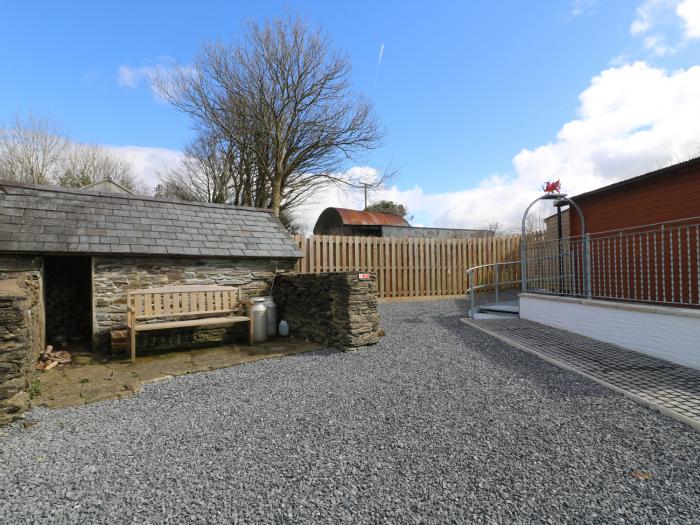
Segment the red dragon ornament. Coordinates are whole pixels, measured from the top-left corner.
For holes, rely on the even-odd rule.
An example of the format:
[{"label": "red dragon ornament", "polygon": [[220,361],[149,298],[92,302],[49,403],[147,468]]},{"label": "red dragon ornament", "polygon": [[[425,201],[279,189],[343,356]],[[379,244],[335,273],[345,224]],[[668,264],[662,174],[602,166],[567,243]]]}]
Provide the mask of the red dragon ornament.
[{"label": "red dragon ornament", "polygon": [[561,190],[561,185],[560,180],[556,180],[558,181],[550,182],[546,182],[543,188],[544,192],[547,193],[559,193]]}]

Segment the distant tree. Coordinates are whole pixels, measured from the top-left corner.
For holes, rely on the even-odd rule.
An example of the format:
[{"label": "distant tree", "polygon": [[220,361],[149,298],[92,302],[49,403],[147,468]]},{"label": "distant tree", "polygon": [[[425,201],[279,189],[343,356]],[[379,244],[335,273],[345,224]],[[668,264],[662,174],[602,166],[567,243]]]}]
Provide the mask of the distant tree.
[{"label": "distant tree", "polygon": [[525,229],[526,233],[537,233],[542,232],[546,230],[546,226],[545,219],[548,215],[547,211],[544,208],[535,206],[529,213],[526,219],[525,224]]},{"label": "distant tree", "polygon": [[138,182],[131,164],[125,159],[98,145],[71,143],[60,162],[60,168],[54,179],[55,183],[63,187],[83,187],[109,178],[116,183],[136,193],[141,193],[145,191]]},{"label": "distant tree", "polygon": [[480,228],[480,229],[488,231],[491,235],[495,236],[503,231],[503,225],[500,219],[495,217],[489,220],[484,224]]},{"label": "distant tree", "polygon": [[0,180],[37,184],[51,184],[67,187],[82,187],[108,178],[132,191],[144,193],[146,189],[139,182],[130,163],[122,157],[99,145],[84,144],[73,141],[51,121],[29,114],[25,119],[17,115],[11,125],[0,127]]},{"label": "distant tree", "polygon": [[268,207],[269,199],[268,183],[257,172],[254,157],[251,150],[239,150],[234,142],[217,134],[209,133],[200,133],[193,141],[184,148],[181,165],[164,173],[160,173],[161,185],[161,192],[186,200],[258,207]]},{"label": "distant tree", "polygon": [[399,217],[406,218],[409,212],[408,208],[404,205],[393,201],[385,200],[381,200],[368,206],[364,209],[367,211],[388,213],[399,216]]},{"label": "distant tree", "polygon": [[30,113],[26,118],[16,115],[13,123],[7,126],[0,127],[0,180],[37,184],[51,184],[60,171],[61,164],[69,145],[69,140],[51,120],[38,118]]},{"label": "distant tree", "polygon": [[174,73],[157,75],[154,81],[156,91],[177,108],[191,116],[200,135],[194,154],[180,169],[165,175],[163,185],[201,200],[216,200],[270,208],[280,217],[328,184],[335,183],[356,187],[358,182],[341,175],[345,163],[359,153],[377,147],[383,137],[370,103],[352,92],[350,80],[350,64],[347,56],[333,49],[328,39],[300,18],[268,20],[263,26],[252,23],[245,28],[240,43],[212,43],[204,46],[192,65],[178,68]]}]

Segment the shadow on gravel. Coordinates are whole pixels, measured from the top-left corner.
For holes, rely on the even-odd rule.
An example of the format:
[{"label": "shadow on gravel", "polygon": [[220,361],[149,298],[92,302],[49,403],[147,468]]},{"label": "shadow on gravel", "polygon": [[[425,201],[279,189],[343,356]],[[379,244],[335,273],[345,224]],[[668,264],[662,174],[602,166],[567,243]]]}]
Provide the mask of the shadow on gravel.
[{"label": "shadow on gravel", "polygon": [[[621,395],[571,371],[562,369],[535,356],[510,345],[461,322],[467,316],[466,300],[455,307],[456,315],[442,316],[438,315],[433,317],[436,324],[450,332],[460,340],[459,350],[467,352],[473,351],[488,359],[492,366],[503,370],[517,378],[521,378],[525,376],[543,391],[569,397],[598,397],[617,396]],[[576,388],[571,388],[572,383],[576,383]]]},{"label": "shadow on gravel", "polygon": [[314,351],[292,354],[285,357],[293,359],[301,359],[321,357],[330,357],[344,352],[340,350],[332,348],[323,349]]}]

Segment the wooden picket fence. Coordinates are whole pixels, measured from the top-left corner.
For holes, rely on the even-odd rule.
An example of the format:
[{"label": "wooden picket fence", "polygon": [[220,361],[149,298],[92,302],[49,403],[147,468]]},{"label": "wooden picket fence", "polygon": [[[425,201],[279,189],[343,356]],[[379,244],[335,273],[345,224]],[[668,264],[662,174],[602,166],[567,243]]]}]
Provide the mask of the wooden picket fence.
[{"label": "wooden picket fence", "polygon": [[298,263],[297,270],[302,273],[350,272],[373,272],[377,274],[379,297],[388,299],[417,297],[454,296],[465,294],[467,288],[466,269],[479,265],[519,259],[520,235],[513,235],[460,239],[392,238],[325,235],[307,237],[295,236],[304,256]]}]

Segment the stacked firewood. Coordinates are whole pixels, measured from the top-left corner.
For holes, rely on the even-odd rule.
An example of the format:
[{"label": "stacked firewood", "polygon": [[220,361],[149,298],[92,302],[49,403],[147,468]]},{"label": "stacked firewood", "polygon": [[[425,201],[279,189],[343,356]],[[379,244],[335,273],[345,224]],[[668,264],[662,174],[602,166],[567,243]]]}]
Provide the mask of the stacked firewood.
[{"label": "stacked firewood", "polygon": [[72,360],[69,352],[65,350],[54,350],[53,346],[49,345],[41,354],[35,368],[37,370],[46,372],[59,365],[70,364]]}]

